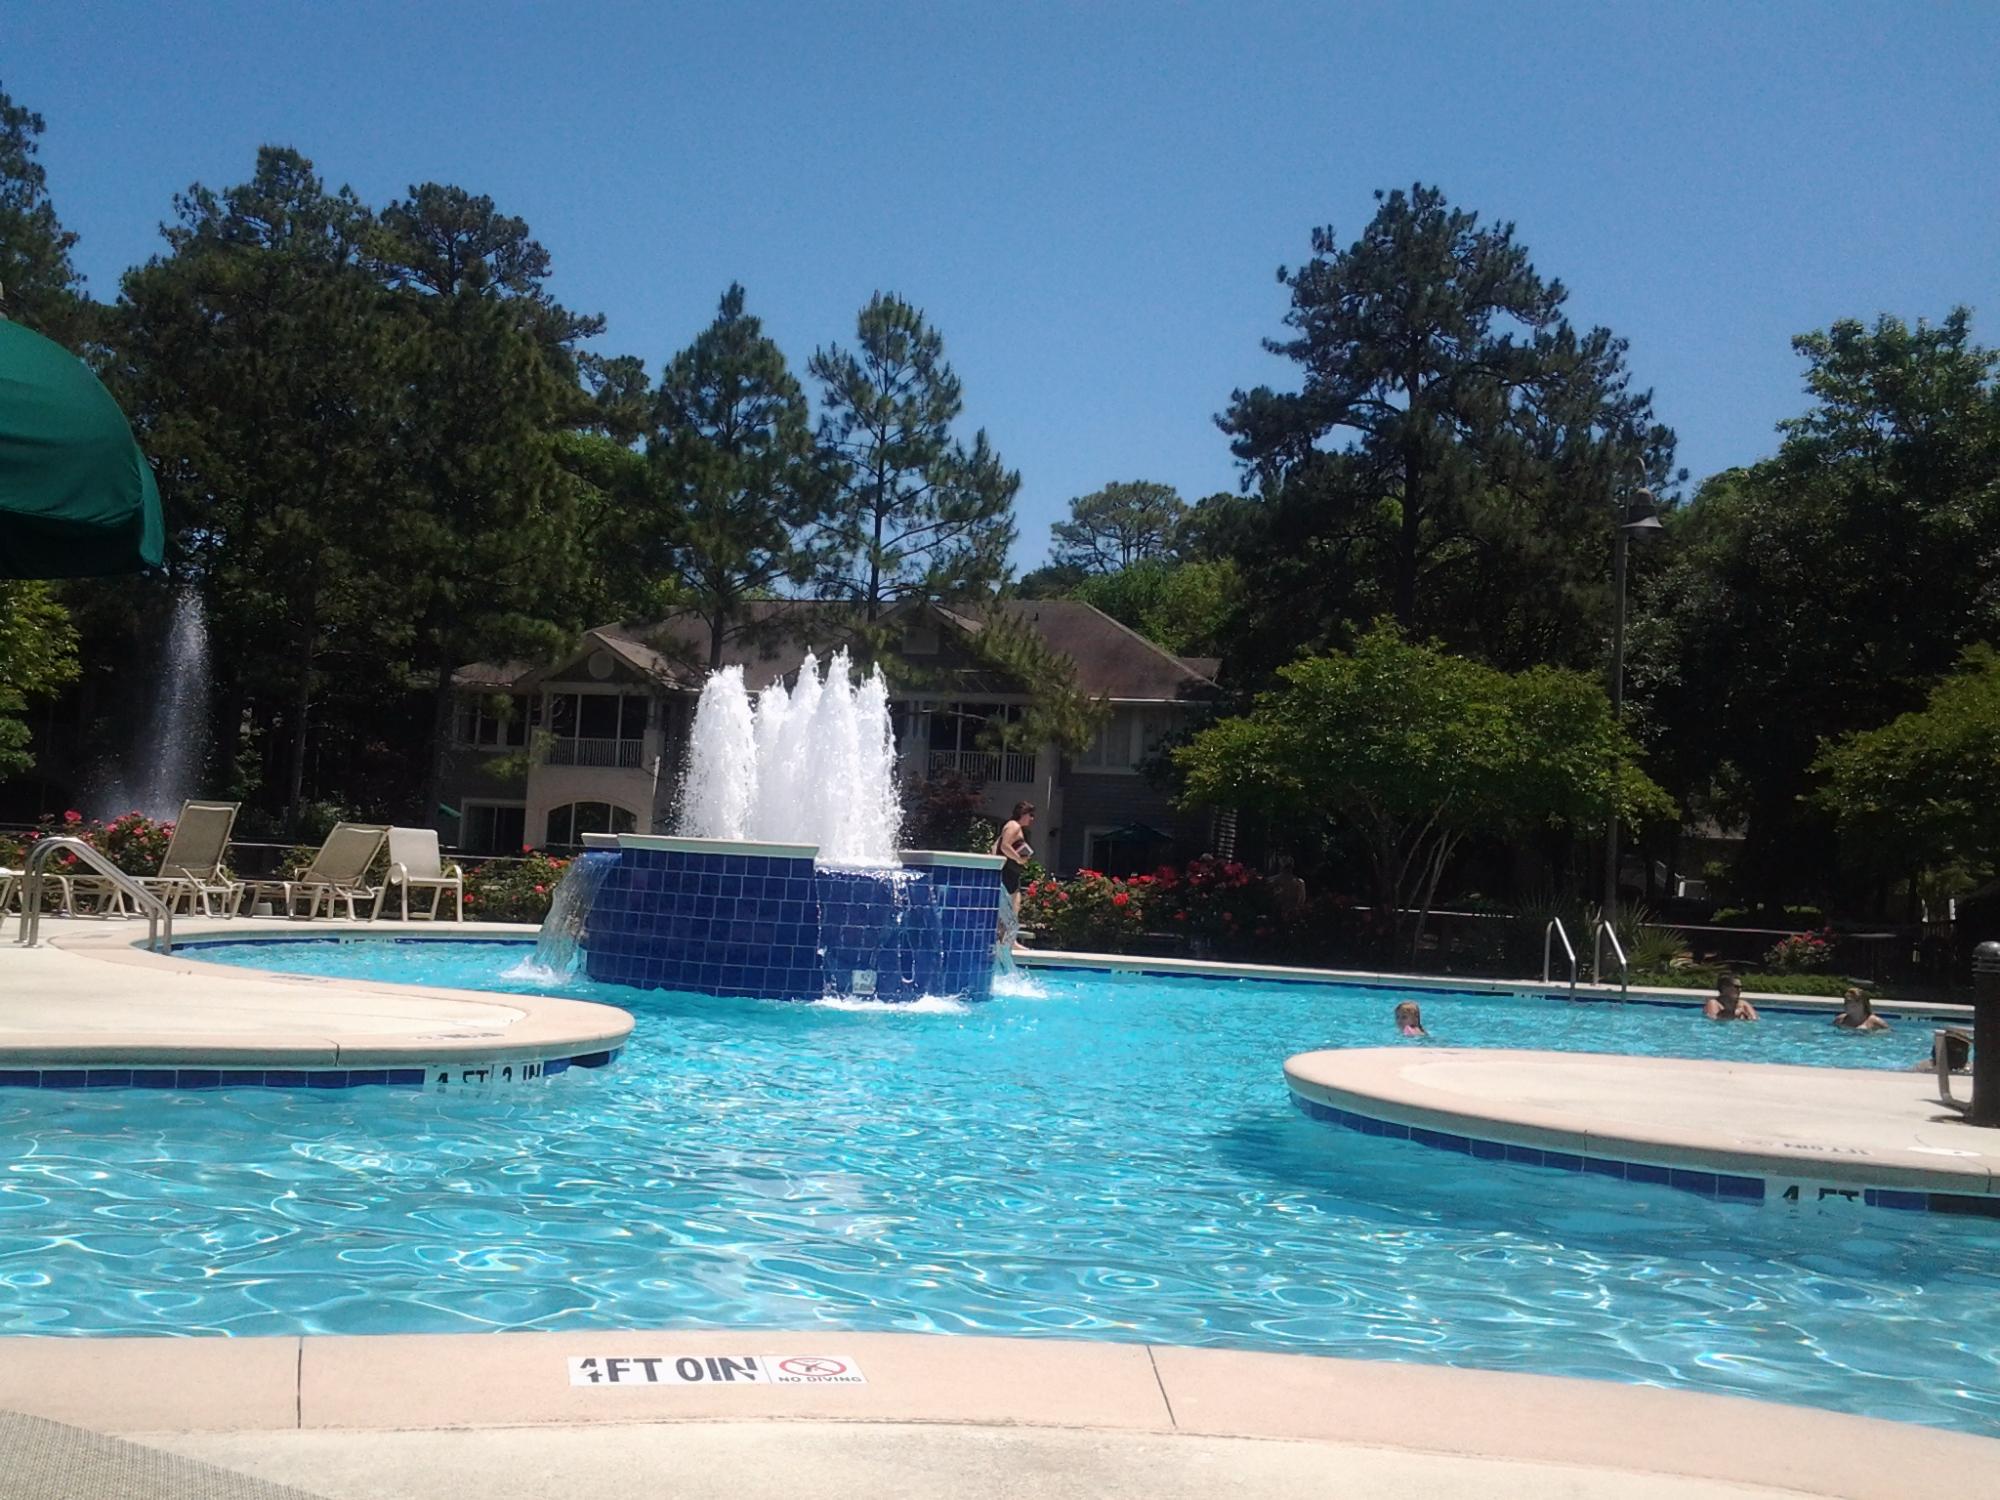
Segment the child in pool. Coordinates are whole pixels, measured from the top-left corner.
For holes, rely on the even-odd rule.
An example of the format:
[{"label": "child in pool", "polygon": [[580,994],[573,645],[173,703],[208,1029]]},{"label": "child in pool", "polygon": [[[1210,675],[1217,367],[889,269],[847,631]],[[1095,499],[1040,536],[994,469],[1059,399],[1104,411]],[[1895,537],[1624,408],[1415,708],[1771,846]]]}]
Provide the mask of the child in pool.
[{"label": "child in pool", "polygon": [[1419,1005],[1413,1001],[1404,1001],[1397,1005],[1394,1012],[1394,1021],[1401,1035],[1405,1037],[1426,1037],[1428,1034],[1423,1025]]},{"label": "child in pool", "polygon": [[1874,1013],[1870,999],[1858,988],[1848,988],[1844,996],[1844,1008],[1834,1019],[1834,1025],[1839,1028],[1864,1032],[1889,1030],[1889,1026]]}]

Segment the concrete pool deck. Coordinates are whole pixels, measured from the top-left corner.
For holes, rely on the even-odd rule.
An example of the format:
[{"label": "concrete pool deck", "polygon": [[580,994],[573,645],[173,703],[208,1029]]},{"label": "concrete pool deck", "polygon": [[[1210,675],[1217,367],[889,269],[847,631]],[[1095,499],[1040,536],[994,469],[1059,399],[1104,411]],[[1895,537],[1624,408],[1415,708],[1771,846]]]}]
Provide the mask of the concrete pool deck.
[{"label": "concrete pool deck", "polygon": [[1928,1194],[1985,1196],[2000,1192],[2000,1131],[1969,1126],[1937,1102],[1934,1078],[1924,1073],[1568,1053],[1408,1047],[1315,1050],[1286,1061],[1285,1077],[1294,1094],[1310,1103],[1412,1132],[1445,1136],[1560,1155],[1563,1167],[1580,1157],[1754,1178]]},{"label": "concrete pool deck", "polygon": [[[204,962],[194,953],[158,954],[137,946],[144,928],[130,922],[44,918],[41,946],[31,949],[0,942],[0,1071],[162,1066],[232,1069],[394,1069],[446,1061],[461,1067],[505,1059],[563,1058],[618,1049],[631,1029],[631,1017],[615,1007],[555,997],[519,996],[273,973]],[[341,923],[238,918],[177,921],[177,944],[214,939],[369,937],[521,937],[528,929],[505,924]]]},{"label": "concrete pool deck", "polygon": [[[1923,1493],[2000,1498],[2000,1441],[1737,1398],[1579,1380],[1313,1357],[1157,1346],[934,1335],[628,1331],[410,1336],[219,1339],[8,1339],[0,1366],[0,1407],[131,1440],[334,1499],[477,1492],[491,1499],[668,1485],[662,1492],[744,1495],[1203,1496],[1225,1493],[1373,1497],[1425,1495],[1713,1500],[1785,1494],[1887,1500]],[[571,1360],[667,1361],[780,1351],[846,1356],[866,1379],[861,1384],[573,1384]]]}]

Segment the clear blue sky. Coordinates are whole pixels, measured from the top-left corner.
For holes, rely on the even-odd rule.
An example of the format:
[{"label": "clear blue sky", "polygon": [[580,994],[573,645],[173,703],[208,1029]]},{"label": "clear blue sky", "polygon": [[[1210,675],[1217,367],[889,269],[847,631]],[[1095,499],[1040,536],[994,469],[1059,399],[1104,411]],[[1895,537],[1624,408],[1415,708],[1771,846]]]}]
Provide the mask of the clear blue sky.
[{"label": "clear blue sky", "polygon": [[732,278],[799,367],[814,346],[850,336],[855,310],[878,287],[910,297],[940,326],[967,393],[967,415],[1023,474],[1020,562],[1032,565],[1068,498],[1118,478],[1160,479],[1192,498],[1234,484],[1234,466],[1211,420],[1236,385],[1291,379],[1257,342],[1281,328],[1276,266],[1302,259],[1313,224],[1358,231],[1377,188],[1434,180],[1458,203],[1516,222],[1539,267],[1570,285],[1572,317],[1620,332],[1696,477],[1770,451],[1773,424],[1802,404],[1790,336],[1844,316],[1939,317],[1963,301],[1987,342],[2000,341],[2000,4],[1117,4],[342,4],[16,5],[0,60],[0,85],[48,119],[43,161],[95,293],[110,296],[122,269],[153,252],[175,189],[241,181],[260,142],[292,144],[375,205],[428,178],[491,194],[551,248],[559,297],[611,320],[599,347],[659,362],[703,326]]}]

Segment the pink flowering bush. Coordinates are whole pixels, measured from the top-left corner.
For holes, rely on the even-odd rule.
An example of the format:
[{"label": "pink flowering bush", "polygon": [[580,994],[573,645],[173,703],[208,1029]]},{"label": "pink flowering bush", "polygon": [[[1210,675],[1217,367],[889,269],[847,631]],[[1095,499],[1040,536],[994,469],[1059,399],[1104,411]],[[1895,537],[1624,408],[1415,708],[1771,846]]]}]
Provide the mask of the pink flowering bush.
[{"label": "pink flowering bush", "polygon": [[471,868],[465,876],[465,909],[468,920],[539,923],[546,917],[554,891],[571,861],[525,848],[520,859],[491,860]]},{"label": "pink flowering bush", "polygon": [[1808,973],[1823,972],[1833,967],[1835,953],[1834,933],[1829,927],[1815,932],[1798,933],[1783,938],[1765,954],[1764,966],[1779,973]]},{"label": "pink flowering bush", "polygon": [[[123,872],[134,875],[157,875],[175,828],[171,821],[149,819],[135,810],[107,822],[89,820],[73,808],[60,816],[44,817],[37,829],[27,836],[26,846],[51,836],[78,837],[110,859]],[[75,864],[74,857],[64,854],[56,862],[65,868]]]},{"label": "pink flowering bush", "polygon": [[1122,952],[1146,931],[1153,884],[1152,877],[1115,878],[1085,869],[1067,881],[1042,874],[1022,887],[1021,918],[1023,926],[1035,931],[1040,946],[1076,951]]}]

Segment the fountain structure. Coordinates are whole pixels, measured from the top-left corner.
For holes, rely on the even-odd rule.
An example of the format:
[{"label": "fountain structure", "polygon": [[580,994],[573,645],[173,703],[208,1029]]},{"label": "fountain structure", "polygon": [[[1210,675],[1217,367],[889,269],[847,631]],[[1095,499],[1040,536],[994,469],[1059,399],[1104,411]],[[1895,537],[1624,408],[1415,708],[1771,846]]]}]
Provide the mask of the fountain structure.
[{"label": "fountain structure", "polygon": [[878,668],[856,686],[845,651],[835,654],[824,676],[809,653],[791,690],[777,682],[751,699],[740,666],[711,675],[697,705],[675,835],[592,836],[572,875],[577,886],[563,921],[590,979],[637,987],[785,999],[858,996],[901,1002],[933,995],[985,1000],[991,991],[997,918],[1003,899],[998,856],[895,849],[901,819],[886,685]]}]

